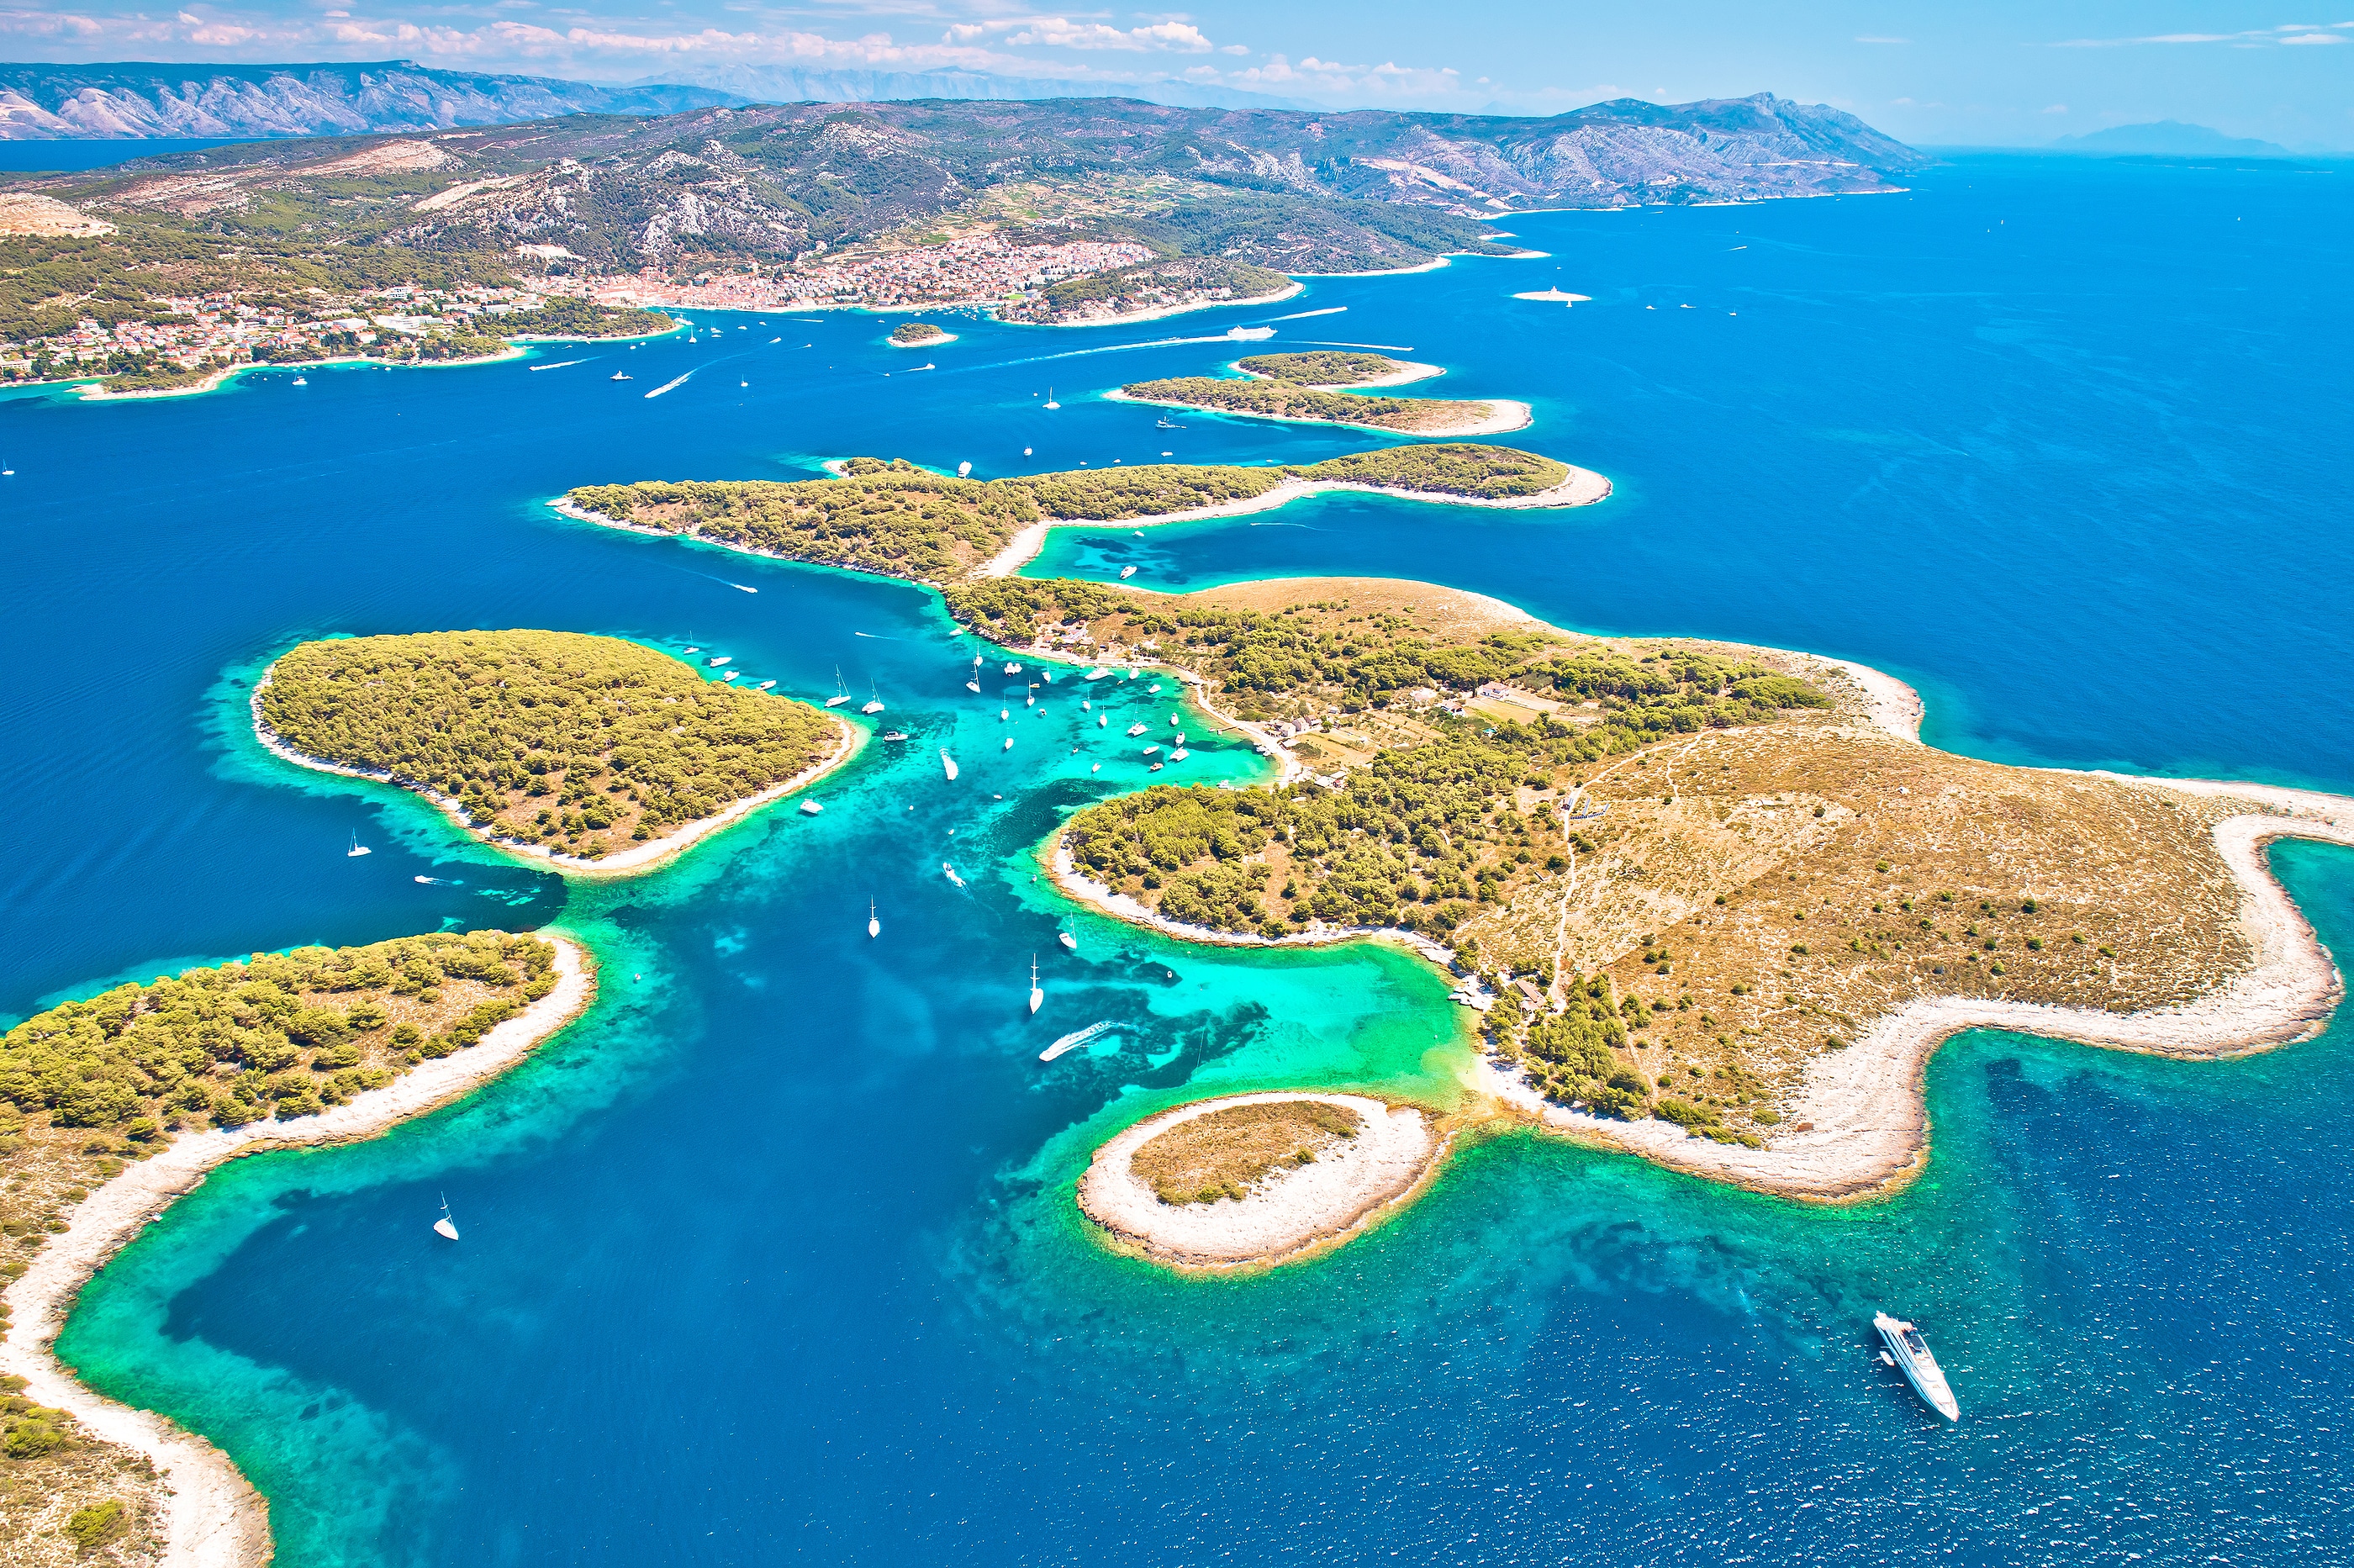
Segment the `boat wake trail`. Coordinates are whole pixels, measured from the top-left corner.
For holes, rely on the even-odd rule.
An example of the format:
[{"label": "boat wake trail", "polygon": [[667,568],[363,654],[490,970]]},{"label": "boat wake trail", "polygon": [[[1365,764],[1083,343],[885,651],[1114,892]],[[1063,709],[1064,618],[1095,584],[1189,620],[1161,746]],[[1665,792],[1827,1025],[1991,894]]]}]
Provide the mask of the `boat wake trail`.
[{"label": "boat wake trail", "polygon": [[1118,1021],[1108,1020],[1097,1022],[1058,1039],[1039,1054],[1041,1062],[1051,1062],[1065,1053],[1088,1044],[1115,1030],[1118,1026]]},{"label": "boat wake trail", "polygon": [[551,370],[588,363],[587,358],[567,361],[532,365],[528,368],[533,371]]},{"label": "boat wake trail", "polygon": [[1310,346],[1329,346],[1381,350],[1402,353],[1414,351],[1413,345],[1394,345],[1318,341],[1306,344]]},{"label": "boat wake trail", "polygon": [[657,397],[684,384],[695,372],[691,370],[661,386],[649,391],[642,396],[648,399]]},{"label": "boat wake trail", "polygon": [[1279,322],[1304,319],[1335,313],[1342,313],[1350,308],[1342,306],[1318,309],[1267,319],[1271,322]]}]

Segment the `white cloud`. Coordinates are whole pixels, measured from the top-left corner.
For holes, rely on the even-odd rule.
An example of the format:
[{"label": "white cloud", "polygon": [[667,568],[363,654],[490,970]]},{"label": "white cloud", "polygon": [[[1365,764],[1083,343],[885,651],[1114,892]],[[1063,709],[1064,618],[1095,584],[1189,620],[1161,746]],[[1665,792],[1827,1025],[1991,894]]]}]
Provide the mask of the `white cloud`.
[{"label": "white cloud", "polygon": [[[2190,45],[2221,44],[2237,48],[2256,48],[2267,44],[2293,45],[2344,42],[2342,36],[2320,29],[2320,24],[2290,24],[2230,33],[2184,33],[2111,38],[2081,38],[2056,42],[2054,48],[2108,48],[2155,45]],[[2325,25],[2337,29],[2354,27],[2354,22]]]},{"label": "white cloud", "polygon": [[1082,50],[1158,51],[1205,53],[1216,47],[1191,22],[1170,20],[1123,30],[1097,22],[1075,22],[1064,17],[1030,16],[995,19],[980,23],[952,25],[943,36],[943,43],[971,44],[993,41],[1013,48],[1039,47]]},{"label": "white cloud", "polygon": [[2056,103],[2048,106],[2040,112],[2046,114],[2065,114],[2069,112],[2069,107],[2063,103]]},{"label": "white cloud", "polygon": [[1857,36],[1854,42],[1870,45],[1886,45],[1891,46],[1908,45],[1913,41],[1908,38],[1891,37],[1871,36]]}]

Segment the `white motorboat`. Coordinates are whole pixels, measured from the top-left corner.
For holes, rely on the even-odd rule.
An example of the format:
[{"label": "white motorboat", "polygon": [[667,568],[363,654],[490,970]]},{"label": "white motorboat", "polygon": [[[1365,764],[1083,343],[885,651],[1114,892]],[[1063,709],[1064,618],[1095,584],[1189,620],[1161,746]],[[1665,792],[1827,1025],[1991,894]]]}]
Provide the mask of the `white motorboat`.
[{"label": "white motorboat", "polygon": [[964,879],[960,876],[949,863],[944,862],[942,865],[943,872],[949,881],[959,889],[966,885]]},{"label": "white motorboat", "polygon": [[292,386],[301,387],[308,385],[306,376],[297,376],[292,382]]},{"label": "white motorboat", "polygon": [[1121,568],[1118,576],[1122,579],[1126,579],[1135,575],[1138,569],[1137,566],[1131,565]]},{"label": "white motorboat", "polygon": [[947,780],[953,781],[958,778],[958,766],[949,752],[943,747],[938,754],[943,766]]},{"label": "white motorboat", "polygon": [[1039,1061],[1051,1062],[1064,1054],[1101,1037],[1117,1027],[1117,1021],[1102,1021],[1060,1038],[1040,1054]]},{"label": "white motorboat", "polygon": [[1009,750],[1013,747],[1014,741],[1013,736],[1009,736],[1003,741],[1002,749]]},{"label": "white motorboat", "polygon": [[1058,939],[1066,950],[1076,951],[1076,944],[1074,935],[1067,931],[1058,932]]},{"label": "white motorboat", "polygon": [[1111,674],[1111,671],[1102,666],[1098,666],[1087,672],[1084,678],[1090,682],[1100,680],[1108,677]]},{"label": "white motorboat", "polygon": [[799,806],[801,813],[813,816],[821,813],[824,808],[821,803],[813,800],[803,800]]},{"label": "white motorboat", "polygon": [[1922,1399],[1949,1421],[1958,1422],[1958,1404],[1948,1383],[1915,1325],[1881,1311],[1876,1313],[1872,1324],[1881,1334],[1887,1347],[1882,1353],[1883,1361],[1903,1372]]},{"label": "white motorboat", "polygon": [[758,683],[754,689],[765,692],[773,689],[777,683],[773,678]]},{"label": "white motorboat", "polygon": [[1181,746],[1169,753],[1169,758],[1171,761],[1182,760],[1191,756],[1187,749]]},{"label": "white motorboat", "polygon": [[961,461],[959,465],[956,475],[960,478],[969,478],[973,465],[969,461]]}]

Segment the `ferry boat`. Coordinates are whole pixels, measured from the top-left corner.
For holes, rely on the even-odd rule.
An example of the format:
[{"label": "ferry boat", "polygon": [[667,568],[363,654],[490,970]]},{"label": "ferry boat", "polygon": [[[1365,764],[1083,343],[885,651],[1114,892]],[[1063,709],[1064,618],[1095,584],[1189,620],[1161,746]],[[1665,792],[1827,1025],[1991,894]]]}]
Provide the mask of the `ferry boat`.
[{"label": "ferry boat", "polygon": [[1883,1362],[1903,1372],[1922,1399],[1948,1421],[1958,1422],[1958,1404],[1943,1372],[1915,1325],[1881,1311],[1876,1312],[1872,1326],[1880,1332],[1887,1347],[1881,1352]]}]

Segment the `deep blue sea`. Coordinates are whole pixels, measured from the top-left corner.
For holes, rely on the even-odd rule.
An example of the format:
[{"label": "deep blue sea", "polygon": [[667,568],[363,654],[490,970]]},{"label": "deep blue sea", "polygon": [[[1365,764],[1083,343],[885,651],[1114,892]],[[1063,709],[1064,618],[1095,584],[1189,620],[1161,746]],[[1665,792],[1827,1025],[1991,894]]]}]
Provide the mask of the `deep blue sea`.
[{"label": "deep blue sea", "polygon": [[[992,473],[1128,461],[1312,460],[1374,439],[1101,402],[1121,380],[1214,370],[1230,324],[1275,324],[1274,348],[1374,344],[1448,367],[1436,392],[1532,400],[1524,445],[1610,474],[1614,498],[1580,513],[1500,514],[1335,496],[1219,524],[1061,533],[1037,566],[1172,588],[1278,573],[1418,576],[1500,595],[1564,625],[1798,646],[1880,664],[1924,689],[1932,743],[1988,758],[2354,787],[2354,530],[2348,525],[2354,171],[1966,157],[1889,197],[1512,220],[1544,260],[1471,260],[1407,279],[1322,281],[1280,306],[1070,332],[954,319],[955,344],[889,350],[884,318],[705,316],[694,342],[541,346],[527,366],[270,373],[196,399],[86,406],[49,393],[0,397],[0,780],[19,831],[0,879],[0,1019],[120,980],[255,950],[457,927],[562,925],[598,950],[606,985],[589,1016],[476,1097],[365,1146],[242,1160],[172,1209],[87,1289],[60,1349],[96,1384],[218,1441],[266,1492],[287,1568],[479,1564],[2349,1563],[2354,1027],[2246,1062],[2181,1065],[1988,1033],[1956,1042],[1932,1065],[1930,1170],[1901,1196],[1841,1210],[1792,1205],[1519,1133],[1471,1146],[1407,1213],[1322,1260],[1249,1279],[1176,1279],[1098,1247],[1069,1200],[1091,1148],[1152,1108],[1233,1088],[1348,1084],[1441,1097],[1464,1047],[1439,976],[1394,952],[1202,953],[1072,915],[1028,859],[1062,811],[1146,779],[1055,691],[1037,711],[960,686],[973,652],[927,591],[567,524],[542,503],[572,483],[660,477],[790,477],[859,451]],[[805,696],[874,684],[914,745],[872,747],[811,817],[771,810],[647,878],[578,888],[471,847],[406,796],[285,769],[250,743],[242,694],[270,657],[320,634],[526,625],[702,646]],[[1872,1358],[1876,1306],[1922,1320],[1966,1407],[1947,1428]],[[2291,844],[2274,864],[2337,950],[2354,941],[2354,854]],[[1194,777],[1257,778],[1249,753],[1211,745]],[[1115,1033],[1044,1067],[1045,1041],[1103,1019]],[[1170,693],[1096,690],[1156,724]],[[1571,310],[1510,298],[1553,283],[1593,298]],[[466,1235],[452,1248],[428,1229],[445,1193]],[[1023,1016],[1034,954],[1049,1002]]]}]

